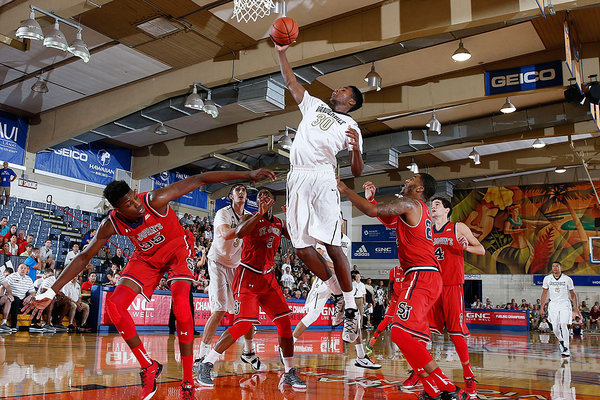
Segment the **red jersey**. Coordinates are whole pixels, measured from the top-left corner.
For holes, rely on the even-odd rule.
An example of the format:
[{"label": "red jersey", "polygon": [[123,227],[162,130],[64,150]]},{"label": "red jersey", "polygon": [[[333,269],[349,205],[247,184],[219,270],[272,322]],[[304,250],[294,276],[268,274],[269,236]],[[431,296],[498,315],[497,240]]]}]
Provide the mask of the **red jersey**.
[{"label": "red jersey", "polygon": [[149,205],[148,198],[148,192],[137,194],[144,206],[145,210],[145,215],[136,222],[130,222],[120,217],[116,210],[111,210],[108,215],[114,227],[117,234],[127,236],[136,247],[131,258],[147,258],[173,252],[177,248],[182,246],[187,248],[188,244],[185,238],[185,233],[174,211],[168,206],[164,215],[160,214]]},{"label": "red jersey", "polygon": [[393,284],[393,296],[397,296],[400,292],[401,288],[401,285],[404,278],[404,271],[399,267],[401,266],[394,266],[390,271],[389,275],[389,279]]},{"label": "red jersey", "polygon": [[[401,268],[407,273],[411,267],[426,267],[425,269],[439,270],[439,264],[434,254],[433,237],[432,239],[433,226],[427,205],[421,200],[417,199],[421,209],[421,217],[418,223],[414,226],[410,226],[400,216],[396,217],[397,221],[396,230],[398,253]],[[418,268],[422,270],[425,268]]]},{"label": "red jersey", "polygon": [[464,265],[463,248],[458,242],[456,235],[456,224],[453,222],[448,222],[438,231],[433,226],[433,242],[435,249],[435,255],[440,264],[440,270],[442,277],[443,285],[456,285],[464,283]]},{"label": "red jersey", "polygon": [[243,266],[261,273],[267,271],[275,265],[274,259],[276,251],[279,247],[283,230],[283,221],[276,217],[273,217],[273,222],[269,221],[263,217],[261,217],[252,232],[243,238],[241,262]]}]

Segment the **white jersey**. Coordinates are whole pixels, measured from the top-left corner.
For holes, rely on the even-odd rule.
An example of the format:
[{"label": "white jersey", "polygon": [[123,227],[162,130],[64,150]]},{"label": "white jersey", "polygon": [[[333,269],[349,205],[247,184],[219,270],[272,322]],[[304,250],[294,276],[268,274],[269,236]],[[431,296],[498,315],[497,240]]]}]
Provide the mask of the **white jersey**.
[{"label": "white jersey", "polygon": [[543,284],[543,289],[548,289],[548,297],[551,304],[556,305],[568,305],[570,308],[570,290],[574,290],[574,285],[572,279],[565,274],[561,274],[561,276],[557,279],[551,274],[544,277]]},{"label": "white jersey", "polygon": [[[230,205],[217,211],[214,221],[214,239],[208,253],[207,258],[229,268],[237,268],[241,262],[242,243],[242,239],[236,238],[225,240],[218,230],[221,225],[228,225],[233,228],[237,227],[241,221],[242,216],[237,214]],[[252,214],[244,209],[242,215]]]},{"label": "white jersey", "polygon": [[331,165],[334,169],[337,165],[336,156],[338,152],[349,147],[346,131],[349,125],[359,133],[359,148],[362,154],[363,139],[357,123],[349,115],[333,111],[323,100],[310,96],[306,90],[299,107],[303,117],[298,127],[290,152],[290,165],[295,166],[313,166]]},{"label": "white jersey", "polygon": [[[349,255],[350,253],[351,242],[348,236],[344,234],[342,234],[341,245],[343,252],[346,257],[346,258],[350,259]],[[323,256],[325,260],[329,263],[333,263],[327,252],[326,248],[323,244],[317,243],[316,248],[317,250],[321,249],[323,252]]]}]

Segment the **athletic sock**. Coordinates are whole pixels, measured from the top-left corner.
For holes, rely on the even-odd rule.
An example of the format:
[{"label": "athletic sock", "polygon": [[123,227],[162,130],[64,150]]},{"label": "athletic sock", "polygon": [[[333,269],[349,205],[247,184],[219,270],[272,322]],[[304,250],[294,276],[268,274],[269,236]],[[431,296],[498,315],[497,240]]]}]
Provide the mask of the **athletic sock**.
[{"label": "athletic sock", "polygon": [[344,298],[345,304],[345,309],[357,309],[357,306],[355,302],[354,296],[352,291],[348,292],[342,292]]},{"label": "athletic sock", "polygon": [[193,382],[193,371],[192,369],[194,360],[193,359],[193,355],[189,355],[191,356],[181,356],[183,374],[182,381],[185,382]]},{"label": "athletic sock", "polygon": [[209,353],[206,356],[203,362],[206,363],[210,363],[214,365],[215,363],[221,355],[221,354],[215,351],[215,349],[211,349]]},{"label": "athletic sock", "polygon": [[3,319],[1,324],[7,324],[7,319],[5,319],[7,318]]},{"label": "athletic sock", "polygon": [[210,351],[211,349],[211,345],[203,342],[201,342],[200,351],[198,358],[200,358],[207,355]]},{"label": "athletic sock", "polygon": [[335,275],[332,275],[329,279],[324,282],[332,292],[335,296],[343,294]]},{"label": "athletic sock", "polygon": [[253,340],[251,339],[244,339],[244,352],[246,353],[250,353],[254,352]]},{"label": "athletic sock", "polygon": [[436,387],[443,391],[451,392],[456,390],[456,386],[452,382],[444,373],[438,366],[431,374],[429,374],[428,378],[431,377],[435,383]]},{"label": "athletic sock", "polygon": [[286,373],[289,372],[290,369],[293,368],[293,357],[282,357],[283,362],[284,366],[284,369]]},{"label": "athletic sock", "polygon": [[431,374],[426,377],[420,377],[420,380],[423,385],[423,387],[425,391],[429,396],[436,397],[440,396],[441,392],[439,388],[437,387],[436,382],[432,375]]},{"label": "athletic sock", "polygon": [[134,348],[131,349],[134,355],[142,368],[147,368],[153,364],[152,359],[148,356],[146,351],[142,343],[139,344],[139,345]]},{"label": "athletic sock", "polygon": [[358,359],[359,358],[365,358],[366,355],[365,354],[364,349],[362,343],[358,344],[355,344],[355,347]]},{"label": "athletic sock", "polygon": [[474,377],[474,375],[470,362],[466,364],[462,364],[463,374],[464,377],[466,378],[470,378]]}]

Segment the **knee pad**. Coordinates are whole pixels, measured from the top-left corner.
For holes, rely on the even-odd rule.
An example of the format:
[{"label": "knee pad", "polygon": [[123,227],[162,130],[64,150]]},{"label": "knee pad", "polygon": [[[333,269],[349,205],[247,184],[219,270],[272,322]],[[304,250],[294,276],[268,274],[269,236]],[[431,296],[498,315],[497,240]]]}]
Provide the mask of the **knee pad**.
[{"label": "knee pad", "polygon": [[229,332],[235,341],[236,340],[248,332],[252,327],[253,326],[251,321],[241,321],[236,323],[228,329]]},{"label": "knee pad", "polygon": [[171,283],[171,292],[173,299],[173,311],[176,321],[178,339],[180,343],[189,343],[193,341],[194,337],[194,323],[192,313],[190,308],[189,299],[190,286],[187,282],[179,281]]},{"label": "knee pad", "polygon": [[294,335],[291,329],[291,324],[290,320],[289,315],[286,315],[281,317],[277,318],[273,321],[277,328],[278,336],[284,338],[290,338]]},{"label": "knee pad", "polygon": [[113,323],[126,341],[137,334],[136,328],[132,318],[127,309],[138,294],[132,289],[123,285],[118,285],[112,295],[107,301],[107,305],[106,307],[107,313]]}]

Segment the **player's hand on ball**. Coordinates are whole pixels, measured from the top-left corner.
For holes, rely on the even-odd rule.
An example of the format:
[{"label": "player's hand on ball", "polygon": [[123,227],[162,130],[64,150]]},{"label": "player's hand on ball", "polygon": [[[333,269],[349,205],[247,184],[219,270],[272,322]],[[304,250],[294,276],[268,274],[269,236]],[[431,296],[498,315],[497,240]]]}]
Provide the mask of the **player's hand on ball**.
[{"label": "player's hand on ball", "polygon": [[275,49],[279,52],[285,52],[295,41],[291,44],[282,46],[273,41],[274,45],[275,45]]},{"label": "player's hand on ball", "polygon": [[250,171],[249,176],[250,179],[256,182],[257,181],[261,181],[266,179],[270,179],[271,181],[275,181],[276,177],[273,171],[269,170],[270,169],[261,168],[261,169]]},{"label": "player's hand on ball", "polygon": [[469,245],[469,243],[466,237],[461,235],[462,236],[458,236],[457,239],[458,243],[464,248],[462,249],[467,249]]},{"label": "player's hand on ball", "polygon": [[263,197],[263,198],[259,200],[259,212],[262,216],[263,215],[267,213],[274,202],[273,198],[267,197]]},{"label": "player's hand on ball", "polygon": [[365,189],[365,196],[366,200],[371,201],[373,201],[376,190],[376,186],[370,181],[368,181],[363,184],[363,189]]}]

